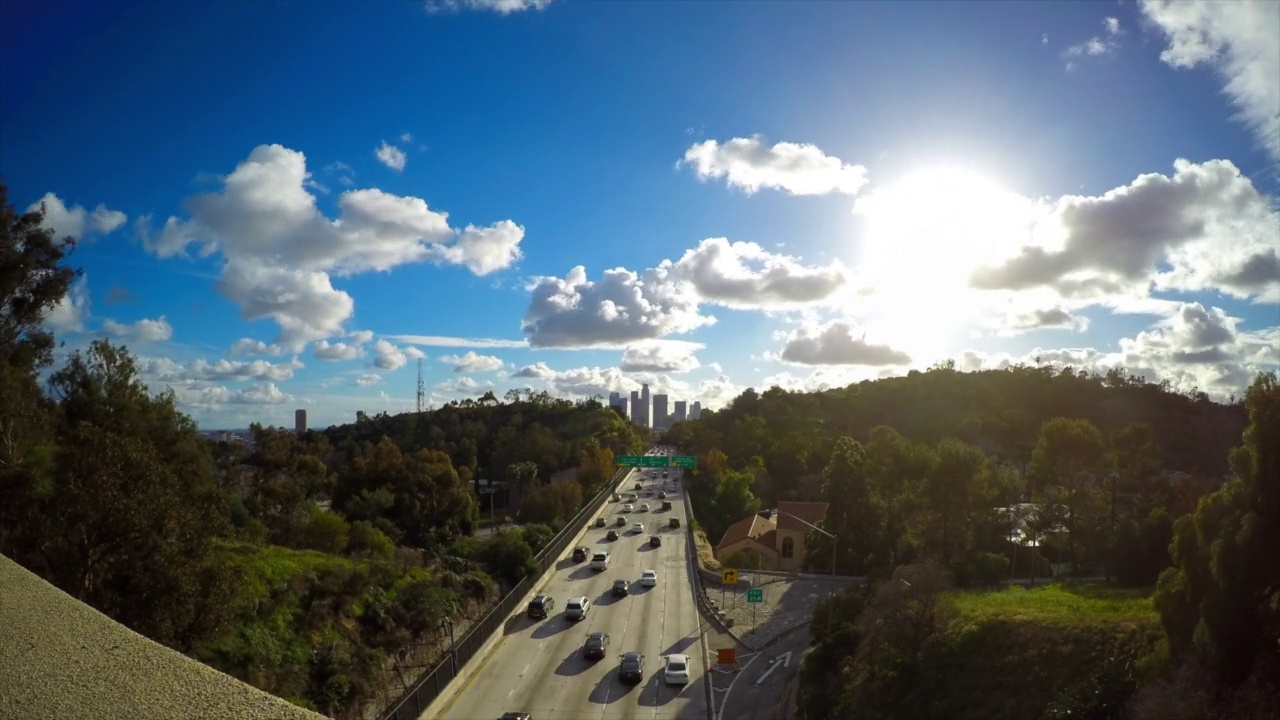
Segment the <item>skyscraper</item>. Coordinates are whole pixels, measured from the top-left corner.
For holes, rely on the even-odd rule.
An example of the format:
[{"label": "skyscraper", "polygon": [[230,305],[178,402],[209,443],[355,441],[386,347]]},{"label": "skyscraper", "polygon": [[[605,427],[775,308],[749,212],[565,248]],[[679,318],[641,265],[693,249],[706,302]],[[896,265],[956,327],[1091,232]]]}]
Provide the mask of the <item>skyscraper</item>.
[{"label": "skyscraper", "polygon": [[305,433],[307,430],[307,413],[305,409],[297,409],[295,412],[295,426],[296,434],[300,435]]},{"label": "skyscraper", "polygon": [[689,413],[689,420],[695,420],[699,419],[702,411],[702,407],[700,401],[695,401],[690,408]]},{"label": "skyscraper", "polygon": [[640,415],[640,393],[637,391],[632,391],[630,395],[630,415],[631,421],[635,424],[642,424],[642,419]]},{"label": "skyscraper", "polygon": [[641,407],[640,412],[641,424],[647,427],[651,427],[650,416],[650,393],[648,384],[642,384],[642,388],[640,396]]},{"label": "skyscraper", "polygon": [[653,411],[652,426],[655,428],[664,428],[669,426],[668,415],[668,395],[664,394],[655,394],[653,397]]},{"label": "skyscraper", "polygon": [[617,411],[625,418],[630,418],[628,411],[628,398],[620,393],[616,392],[611,392],[609,400],[609,406]]},{"label": "skyscraper", "polygon": [[678,400],[674,402],[674,411],[672,419],[672,424],[685,421],[687,420],[687,402],[682,400]]}]

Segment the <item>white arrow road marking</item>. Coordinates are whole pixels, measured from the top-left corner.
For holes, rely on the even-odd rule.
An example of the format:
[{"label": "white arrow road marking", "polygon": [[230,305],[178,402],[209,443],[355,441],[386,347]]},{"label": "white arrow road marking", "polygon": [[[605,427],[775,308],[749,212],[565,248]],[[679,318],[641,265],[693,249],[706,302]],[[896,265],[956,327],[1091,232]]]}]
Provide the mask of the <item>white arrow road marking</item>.
[{"label": "white arrow road marking", "polygon": [[753,685],[757,686],[761,685],[776,668],[780,666],[787,667],[792,653],[789,651],[774,658],[771,662],[769,669],[765,671]]}]

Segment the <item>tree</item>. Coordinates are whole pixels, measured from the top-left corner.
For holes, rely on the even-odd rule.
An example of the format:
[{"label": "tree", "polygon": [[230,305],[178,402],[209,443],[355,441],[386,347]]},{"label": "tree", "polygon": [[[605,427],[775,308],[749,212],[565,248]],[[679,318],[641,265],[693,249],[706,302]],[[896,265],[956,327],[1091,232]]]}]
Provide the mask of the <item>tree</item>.
[{"label": "tree", "polygon": [[988,460],[980,449],[958,440],[947,438],[937,446],[936,459],[925,483],[925,494],[936,526],[935,541],[945,565],[950,566],[954,557],[966,550],[972,531],[973,514],[982,507],[983,502],[987,499],[982,487],[982,477]]},{"label": "tree", "polygon": [[[862,445],[848,437],[842,437],[836,444],[828,464],[824,470],[823,499],[828,505],[823,526],[826,531],[837,536],[837,574],[864,575],[883,560],[875,555],[876,540],[882,530],[883,506],[872,494],[866,471],[866,455]],[[821,566],[819,559],[830,551],[830,541],[823,536],[810,543],[806,565]]]},{"label": "tree", "polygon": [[1272,673],[1266,680],[1273,690],[1280,690],[1280,565],[1274,556],[1280,545],[1280,385],[1274,372],[1260,375],[1247,392],[1245,403],[1249,419],[1242,446],[1231,454],[1237,478],[1201,500],[1194,514],[1177,520],[1171,547],[1174,566],[1161,574],[1154,599],[1172,654],[1203,664],[1217,681],[1228,688],[1241,685],[1255,668]]},{"label": "tree", "polygon": [[351,534],[351,528],[342,517],[332,512],[323,510],[318,510],[310,514],[302,533],[303,537],[303,546],[307,548],[333,554],[340,553],[346,550]]},{"label": "tree", "polygon": [[1081,558],[1079,548],[1094,548],[1099,538],[1097,503],[1098,499],[1097,484],[1106,456],[1101,434],[1088,420],[1061,418],[1047,420],[1041,427],[1038,440],[1032,454],[1032,476],[1036,481],[1038,494],[1052,503],[1060,502],[1063,506],[1067,540],[1068,556],[1074,571]]},{"label": "tree", "polygon": [[1161,450],[1154,438],[1154,431],[1148,423],[1134,422],[1112,432],[1109,458],[1112,469],[1109,479],[1109,531],[1114,532],[1117,519],[1119,496],[1122,494],[1132,498],[1130,517],[1145,518],[1155,507],[1168,507],[1170,500],[1167,487],[1160,477],[1162,466]]}]

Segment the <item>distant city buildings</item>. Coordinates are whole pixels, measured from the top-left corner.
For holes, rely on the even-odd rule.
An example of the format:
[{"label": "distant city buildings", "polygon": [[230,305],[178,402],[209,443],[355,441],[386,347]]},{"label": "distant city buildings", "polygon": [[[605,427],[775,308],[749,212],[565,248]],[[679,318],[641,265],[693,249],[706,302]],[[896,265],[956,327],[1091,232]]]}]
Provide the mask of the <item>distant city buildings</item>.
[{"label": "distant city buildings", "polygon": [[625,418],[629,418],[629,408],[628,397],[618,392],[611,392],[609,398],[609,406],[614,409]]},{"label": "distant city buildings", "polygon": [[652,427],[664,429],[669,427],[670,423],[668,415],[668,395],[664,394],[655,394],[653,397],[653,406]]},{"label": "distant city buildings", "polygon": [[640,416],[642,426],[651,427],[650,416],[651,403],[650,392],[648,384],[642,384],[640,399],[642,406]]},{"label": "distant city buildings", "polygon": [[623,392],[610,392],[608,400],[609,406],[616,409],[623,417],[628,418],[635,424],[658,430],[666,430],[676,423],[696,419],[701,413],[701,403],[696,401],[691,404],[684,400],[675,400],[673,404],[668,394],[664,393],[650,394],[649,384],[643,384],[640,391],[631,391],[629,397]]},{"label": "distant city buildings", "polygon": [[696,420],[700,418],[702,411],[702,407],[700,401],[695,401],[690,408],[688,420]]},{"label": "distant city buildings", "polygon": [[295,429],[297,434],[300,435],[304,434],[307,430],[307,413],[305,409],[297,409],[295,412]]},{"label": "distant city buildings", "polygon": [[687,421],[687,405],[686,401],[680,400],[674,401],[674,411],[672,419],[672,424]]}]

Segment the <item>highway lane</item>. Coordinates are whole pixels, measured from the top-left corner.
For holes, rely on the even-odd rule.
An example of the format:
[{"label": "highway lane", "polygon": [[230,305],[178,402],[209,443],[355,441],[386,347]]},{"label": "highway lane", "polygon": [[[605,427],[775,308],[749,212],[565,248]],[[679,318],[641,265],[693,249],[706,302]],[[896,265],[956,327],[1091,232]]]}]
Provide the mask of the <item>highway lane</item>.
[{"label": "highway lane", "polygon": [[[615,718],[707,719],[700,620],[692,593],[680,483],[675,483],[671,511],[658,511],[661,499],[642,497],[636,503],[649,502],[651,512],[621,514],[621,502],[607,503],[601,514],[610,525],[587,530],[579,543],[590,548],[605,547],[613,554],[610,569],[598,573],[589,568],[589,561],[575,564],[567,554],[544,579],[540,590],[556,599],[555,615],[535,621],[522,614],[511,619],[503,630],[506,636],[444,714],[448,720],[488,720],[508,711],[530,712],[534,720],[607,720]],[[666,686],[662,681],[662,656],[677,652],[690,655],[691,679],[687,686]],[[634,687],[617,681],[618,656],[625,651],[645,653],[644,682]],[[604,660],[590,661],[582,658],[581,647],[590,632],[608,632],[612,641]],[[568,597],[585,596],[593,603],[585,619],[574,622],[562,616]],[[606,532],[620,513],[627,524],[617,541],[605,541]],[[631,596],[612,598],[613,580],[620,578],[632,583]],[[657,570],[657,587],[643,588],[638,583],[642,570]],[[630,473],[621,488],[628,492],[641,474],[639,470]],[[681,518],[681,530],[667,529],[670,516]],[[652,533],[664,538],[660,548],[648,547]],[[645,532],[637,534],[629,529],[637,521],[646,523]],[[646,487],[661,488],[660,480],[644,480]]]}]

